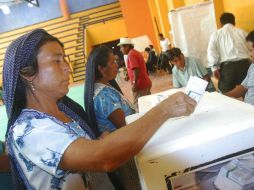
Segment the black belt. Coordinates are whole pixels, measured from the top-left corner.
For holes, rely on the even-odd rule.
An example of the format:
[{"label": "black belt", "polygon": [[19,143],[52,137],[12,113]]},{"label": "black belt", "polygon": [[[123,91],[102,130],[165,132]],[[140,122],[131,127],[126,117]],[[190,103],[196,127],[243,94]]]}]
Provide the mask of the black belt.
[{"label": "black belt", "polygon": [[240,62],[245,61],[247,62],[248,60],[250,63],[250,59],[246,58],[247,59],[242,59],[235,61],[226,61],[219,64],[223,66],[224,65],[226,65],[230,63],[231,64]]}]

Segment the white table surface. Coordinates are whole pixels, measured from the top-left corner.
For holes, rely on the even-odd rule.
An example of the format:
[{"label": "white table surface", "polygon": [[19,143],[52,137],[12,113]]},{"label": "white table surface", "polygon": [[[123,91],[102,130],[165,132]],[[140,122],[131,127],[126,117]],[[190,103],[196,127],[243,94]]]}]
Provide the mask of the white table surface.
[{"label": "white table surface", "polygon": [[[155,190],[153,189],[167,190],[164,178],[165,175],[170,175],[174,172],[178,172],[192,166],[196,166],[239,151],[254,147],[254,106],[249,105],[242,102],[222,95],[215,92],[213,93],[205,93],[202,98],[193,114],[187,117],[175,118],[167,120],[153,136],[142,150],[136,157],[137,165],[142,184],[142,189]],[[126,117],[127,124],[142,116],[146,112],[157,104],[160,97],[174,93],[179,90],[171,90],[160,93],[139,98],[139,109],[141,113]]]}]

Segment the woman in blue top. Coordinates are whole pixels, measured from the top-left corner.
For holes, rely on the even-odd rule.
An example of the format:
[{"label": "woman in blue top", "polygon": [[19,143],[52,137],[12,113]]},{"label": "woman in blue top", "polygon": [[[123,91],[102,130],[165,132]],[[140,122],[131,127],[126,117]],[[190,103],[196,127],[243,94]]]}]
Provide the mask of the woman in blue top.
[{"label": "woman in blue top", "polygon": [[[86,110],[89,114],[88,115],[96,131],[98,131],[100,138],[111,132],[126,125],[125,121],[125,117],[136,112],[129,102],[122,94],[119,90],[119,86],[114,80],[117,74],[118,66],[115,60],[112,50],[105,46],[101,46],[94,49],[89,56],[86,68],[85,103]],[[121,187],[121,189],[131,189],[136,190],[141,189],[139,183],[138,176],[134,161],[132,160],[118,170],[114,172],[108,173],[111,180],[115,181],[114,185],[115,184]]]},{"label": "woman in blue top", "polygon": [[115,58],[113,54],[112,50],[105,46],[101,46],[93,50],[88,58],[88,62],[86,68],[86,73],[85,106],[89,116],[93,122],[93,126],[98,126],[98,133],[111,132],[117,129],[126,125],[125,121],[125,117],[136,112],[127,99],[115,88],[110,85],[110,81],[115,79],[117,74],[118,66],[115,61]]},{"label": "woman in blue top", "polygon": [[95,140],[95,136],[85,120],[76,113],[75,106],[71,106],[71,101],[62,101],[62,99],[67,94],[70,74],[70,68],[66,60],[62,43],[56,38],[48,34],[45,30],[38,29],[21,36],[12,42],[6,51],[5,56],[3,70],[3,86],[4,100],[8,117],[7,140],[7,149],[10,157],[12,169],[14,177],[14,189],[41,189],[45,190],[56,189],[68,189],[83,190],[88,188],[83,181],[82,173],[86,172],[103,171],[110,171],[118,167],[127,161],[141,150],[146,143],[166,119],[189,114],[194,110],[195,102],[183,94],[179,93],[167,99],[151,110],[141,118],[135,122],[101,139]]}]

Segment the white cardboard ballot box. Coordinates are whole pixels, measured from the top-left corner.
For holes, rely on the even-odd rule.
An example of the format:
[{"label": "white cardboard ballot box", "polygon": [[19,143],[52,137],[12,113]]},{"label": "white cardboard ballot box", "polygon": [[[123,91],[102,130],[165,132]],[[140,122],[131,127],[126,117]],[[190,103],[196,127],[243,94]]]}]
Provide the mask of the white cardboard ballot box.
[{"label": "white cardboard ballot box", "polygon": [[[143,190],[165,190],[172,189],[172,179],[177,179],[178,176],[186,176],[186,180],[190,180],[187,178],[193,178],[190,174],[197,171],[217,165],[226,161],[252,153],[254,145],[254,107],[243,102],[225,96],[215,92],[213,93],[205,93],[202,98],[193,114],[187,117],[175,118],[167,120],[153,136],[138,155],[136,157],[136,162]],[[140,117],[157,104],[169,95],[180,90],[173,89],[159,93],[139,98],[139,109],[140,113],[126,117],[126,122],[130,123]]]}]

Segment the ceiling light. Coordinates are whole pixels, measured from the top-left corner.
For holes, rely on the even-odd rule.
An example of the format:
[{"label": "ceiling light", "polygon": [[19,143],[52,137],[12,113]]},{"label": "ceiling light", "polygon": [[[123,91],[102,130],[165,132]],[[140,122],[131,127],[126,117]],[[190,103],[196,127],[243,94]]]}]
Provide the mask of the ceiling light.
[{"label": "ceiling light", "polygon": [[8,15],[6,14],[10,14],[10,12],[11,12],[9,7],[6,5],[2,5],[1,7],[0,5],[0,9],[2,9],[3,14]]},{"label": "ceiling light", "polygon": [[27,7],[34,7],[34,5],[30,3],[26,4],[29,6]]}]

